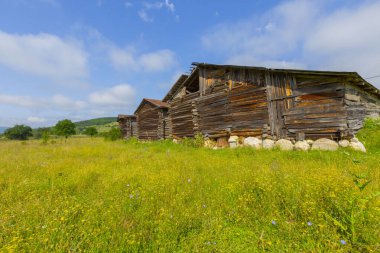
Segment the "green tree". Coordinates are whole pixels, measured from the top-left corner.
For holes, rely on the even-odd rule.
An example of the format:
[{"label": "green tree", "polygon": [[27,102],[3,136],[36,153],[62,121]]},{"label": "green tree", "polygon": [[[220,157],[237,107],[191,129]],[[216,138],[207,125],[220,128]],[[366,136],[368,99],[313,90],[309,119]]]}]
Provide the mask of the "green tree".
[{"label": "green tree", "polygon": [[58,121],[56,125],[55,126],[55,130],[56,134],[60,136],[64,136],[66,139],[70,136],[75,134],[75,124],[71,121],[67,119],[59,121]]},{"label": "green tree", "polygon": [[28,126],[22,125],[16,125],[13,127],[8,129],[4,132],[4,136],[9,139],[14,140],[27,140],[28,138],[28,137],[32,136],[32,128]]},{"label": "green tree", "polygon": [[83,133],[86,135],[88,135],[92,137],[93,136],[97,135],[98,133],[97,129],[94,127],[87,127]]}]

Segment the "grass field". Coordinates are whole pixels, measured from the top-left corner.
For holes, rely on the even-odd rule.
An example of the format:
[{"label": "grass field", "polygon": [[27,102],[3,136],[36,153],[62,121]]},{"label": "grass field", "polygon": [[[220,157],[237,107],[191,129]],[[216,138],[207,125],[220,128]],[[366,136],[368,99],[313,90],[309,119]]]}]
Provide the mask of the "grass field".
[{"label": "grass field", "polygon": [[214,150],[190,148],[168,142],[144,143],[119,141],[107,142],[100,138],[71,139],[43,145],[38,141],[17,142],[13,141],[0,141],[0,251],[13,252],[191,252],[380,252],[380,204],[379,200],[380,184],[380,121],[371,121],[358,137],[365,142],[368,150],[366,154],[342,149],[336,152],[305,152],[257,151],[245,148],[230,150]]}]

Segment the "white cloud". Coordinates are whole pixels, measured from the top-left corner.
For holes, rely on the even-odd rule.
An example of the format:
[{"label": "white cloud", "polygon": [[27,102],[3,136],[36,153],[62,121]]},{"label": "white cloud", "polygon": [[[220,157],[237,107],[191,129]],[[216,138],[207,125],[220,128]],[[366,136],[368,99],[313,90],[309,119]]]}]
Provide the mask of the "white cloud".
[{"label": "white cloud", "polygon": [[6,94],[0,94],[0,104],[4,105],[8,105],[22,107],[30,109],[45,109],[50,110],[60,109],[64,110],[81,109],[85,107],[86,103],[83,101],[77,100],[73,100],[65,96],[61,95],[55,95],[50,98],[33,97],[27,96],[18,96]]},{"label": "white cloud", "polygon": [[[139,17],[145,22],[153,22],[154,20],[154,18],[148,14],[147,10],[159,10],[163,8],[165,8],[169,11],[174,14],[175,12],[175,7],[174,3],[169,0],[163,0],[165,1],[153,2],[144,2],[142,3],[143,9],[141,9],[138,13]],[[177,14],[175,17],[177,21],[179,20],[179,16]]]},{"label": "white cloud", "polygon": [[5,94],[0,94],[0,104],[10,105],[14,106],[25,107],[37,107],[41,105],[40,101],[37,101],[27,96],[17,96]]},{"label": "white cloud", "polygon": [[[354,6],[337,9],[331,9],[331,5],[327,6],[327,1],[311,1],[293,0],[291,1],[283,2],[262,15],[228,24],[219,25],[202,37],[202,43],[205,49],[224,56],[226,63],[272,67],[321,69],[327,70],[358,71],[363,77],[374,76],[380,74],[380,15],[380,1],[366,1],[356,2]],[[380,87],[380,79],[372,79],[371,82]]]},{"label": "white cloud", "polygon": [[32,116],[31,116],[27,118],[27,121],[31,123],[42,123],[46,122],[46,119],[44,118]]},{"label": "white cloud", "polygon": [[129,1],[125,1],[124,4],[125,7],[128,8],[132,7],[133,5],[133,3]]},{"label": "white cloud", "polygon": [[111,61],[115,68],[123,70],[139,71],[148,72],[153,72],[164,71],[172,68],[177,65],[176,55],[173,51],[166,49],[140,54],[140,55],[136,53],[134,48],[130,47],[125,49],[121,49],[115,46],[109,45],[109,57]]},{"label": "white cloud", "polygon": [[141,67],[146,71],[162,71],[168,68],[170,68],[176,64],[175,54],[173,51],[169,50],[159,50],[151,53],[143,54],[140,56],[138,61]]},{"label": "white cloud", "polygon": [[136,93],[134,89],[131,85],[127,84],[121,84],[111,88],[100,91],[94,92],[89,95],[89,101],[94,104],[96,105],[107,106],[127,106],[133,104],[135,100],[135,97]]},{"label": "white cloud", "polygon": [[171,2],[169,1],[171,0],[165,0],[165,3],[164,3],[168,10],[171,10],[169,11],[174,12],[175,10],[175,5]]},{"label": "white cloud", "polygon": [[140,10],[138,13],[139,17],[145,22],[153,22],[154,20],[153,18],[149,16],[147,12],[144,10]]},{"label": "white cloud", "polygon": [[51,102],[55,107],[65,109],[81,109],[85,107],[86,105],[87,104],[83,101],[77,100],[73,100],[65,96],[61,95],[54,95],[51,100]]},{"label": "white cloud", "polygon": [[0,30],[0,65],[4,65],[15,70],[35,75],[46,77],[53,80],[71,80],[85,77],[87,73],[87,57],[85,52],[77,42],[70,40],[64,40],[57,36],[45,33],[37,34],[26,34],[22,35],[6,33]]},{"label": "white cloud", "polygon": [[143,4],[144,8],[149,9],[160,9],[164,7],[166,7],[169,11],[174,12],[175,10],[175,5],[169,0],[164,0],[166,1],[158,2],[144,2]]}]

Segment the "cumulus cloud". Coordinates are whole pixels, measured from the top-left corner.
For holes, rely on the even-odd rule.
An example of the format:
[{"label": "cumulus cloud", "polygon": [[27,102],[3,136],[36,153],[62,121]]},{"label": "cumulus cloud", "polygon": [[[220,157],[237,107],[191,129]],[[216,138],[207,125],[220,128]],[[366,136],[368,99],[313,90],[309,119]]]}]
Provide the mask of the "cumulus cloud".
[{"label": "cumulus cloud", "polygon": [[46,119],[44,118],[32,116],[31,116],[27,118],[27,121],[31,123],[42,123],[46,122]]},{"label": "cumulus cloud", "polygon": [[0,104],[10,105],[14,106],[25,107],[37,107],[41,105],[40,101],[35,100],[30,97],[26,96],[18,96],[6,94],[0,94]]},{"label": "cumulus cloud", "polygon": [[[281,3],[262,15],[228,24],[222,24],[214,28],[201,38],[204,49],[224,56],[226,63],[254,65],[281,68],[301,68],[348,71],[358,71],[363,77],[379,75],[380,66],[379,56],[380,52],[380,21],[380,1],[363,1],[338,9],[331,9],[331,5],[327,5],[328,1],[311,1],[294,0]],[[370,80],[380,88],[380,80]]]},{"label": "cumulus cloud", "polygon": [[171,69],[178,64],[177,63],[176,55],[173,51],[166,49],[140,54],[137,54],[133,48],[121,49],[112,45],[109,49],[109,57],[111,61],[115,68],[125,70],[125,69],[134,71],[155,72],[160,71],[164,71],[168,69]]},{"label": "cumulus cloud", "polygon": [[[152,2],[144,2],[142,3],[143,7],[138,13],[139,17],[145,22],[152,22],[154,21],[153,17],[150,16],[147,11],[150,10],[159,10],[163,8],[165,8],[169,11],[174,14],[175,12],[175,7],[174,3],[169,0],[164,0],[166,1]],[[177,15],[175,16],[178,21],[179,17],[179,16]]]},{"label": "cumulus cloud", "polygon": [[145,22],[153,22],[154,20],[153,18],[149,16],[147,12],[144,10],[140,10],[138,13],[139,17]]},{"label": "cumulus cloud", "polygon": [[96,105],[107,106],[127,106],[133,104],[135,100],[135,96],[136,94],[135,90],[131,85],[127,84],[121,84],[114,86],[114,87],[99,91],[91,93],[89,96],[89,101],[92,103]]},{"label": "cumulus cloud", "polygon": [[0,31],[0,65],[6,66],[15,70],[49,78],[55,80],[71,80],[85,77],[87,73],[87,57],[85,52],[82,48],[76,41],[66,40],[54,35],[44,33],[38,34],[26,34],[22,35],[16,34],[12,34]]},{"label": "cumulus cloud", "polygon": [[32,109],[60,109],[64,110],[81,109],[86,106],[86,102],[78,100],[73,100],[65,96],[61,95],[55,95],[50,98],[46,98],[26,96],[20,96],[5,94],[0,94],[0,104],[4,105],[8,105],[27,108]]}]

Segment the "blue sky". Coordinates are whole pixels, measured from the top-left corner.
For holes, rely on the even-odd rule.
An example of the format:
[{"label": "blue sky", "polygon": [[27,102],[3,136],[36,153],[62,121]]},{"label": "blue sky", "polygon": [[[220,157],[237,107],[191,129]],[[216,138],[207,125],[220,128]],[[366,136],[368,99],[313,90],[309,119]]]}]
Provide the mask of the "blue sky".
[{"label": "blue sky", "polygon": [[[192,62],[202,62],[284,68],[327,70],[356,71],[364,77],[380,76],[380,1],[324,0],[320,1],[306,0],[273,1],[269,0],[242,0],[238,1],[216,0],[205,1],[197,0],[81,0],[0,0],[0,126],[11,126],[15,124],[26,124],[34,127],[54,125],[60,119],[68,118],[74,121],[105,116],[115,116],[120,113],[132,113],[143,97],[162,98],[180,74],[188,71]],[[375,86],[380,87],[380,78],[369,79]]]}]

